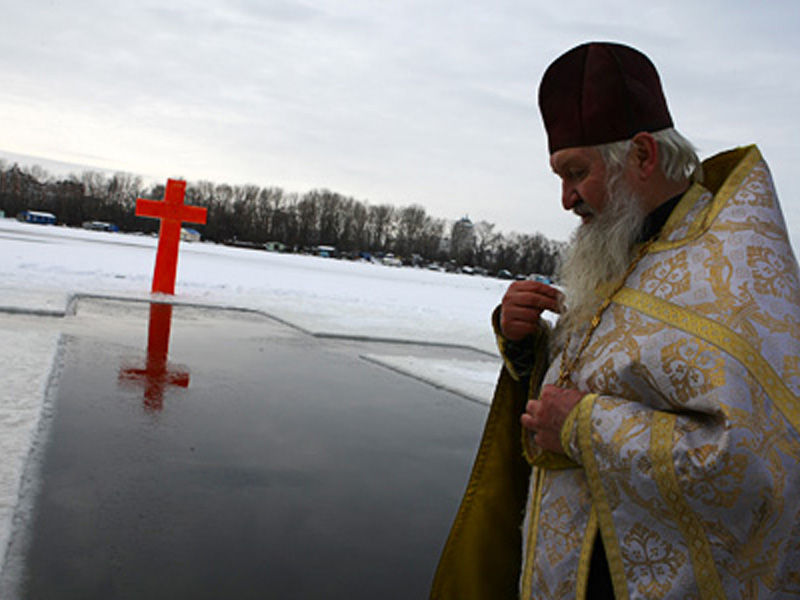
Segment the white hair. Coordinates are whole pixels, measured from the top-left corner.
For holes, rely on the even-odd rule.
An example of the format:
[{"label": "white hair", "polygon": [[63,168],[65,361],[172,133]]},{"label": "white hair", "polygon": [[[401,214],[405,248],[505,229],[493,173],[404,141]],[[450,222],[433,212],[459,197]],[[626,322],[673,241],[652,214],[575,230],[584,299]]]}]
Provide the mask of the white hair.
[{"label": "white hair", "polygon": [[[669,128],[651,133],[657,143],[661,169],[667,179],[674,181],[679,181],[687,178],[692,181],[702,181],[703,176],[701,162],[692,143],[673,128]],[[608,168],[612,171],[623,168],[632,147],[632,140],[625,140],[596,146]]]}]

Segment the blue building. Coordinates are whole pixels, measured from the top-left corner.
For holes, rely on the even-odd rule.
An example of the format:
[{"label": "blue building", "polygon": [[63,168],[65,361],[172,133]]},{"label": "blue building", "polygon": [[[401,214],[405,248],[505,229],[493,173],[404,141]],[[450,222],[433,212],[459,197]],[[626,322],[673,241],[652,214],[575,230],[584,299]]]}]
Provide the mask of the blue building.
[{"label": "blue building", "polygon": [[17,216],[18,220],[31,223],[42,224],[50,224],[55,225],[57,221],[56,216],[51,213],[47,212],[26,210],[21,212]]}]

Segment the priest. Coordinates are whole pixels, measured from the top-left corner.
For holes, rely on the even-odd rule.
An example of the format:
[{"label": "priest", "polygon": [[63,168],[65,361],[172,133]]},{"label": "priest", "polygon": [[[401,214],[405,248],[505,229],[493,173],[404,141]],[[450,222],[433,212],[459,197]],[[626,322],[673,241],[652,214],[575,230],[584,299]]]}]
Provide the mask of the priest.
[{"label": "priest", "polygon": [[[560,269],[560,290],[533,280],[512,283],[492,319],[504,363],[470,480],[441,557],[430,596],[437,599],[561,598],[781,598],[800,594],[800,276],[767,164],[755,146],[735,148],[700,163],[691,144],[675,129],[655,66],[644,54],[625,45],[595,41],[571,49],[549,65],[539,87],[539,104],[547,136],[552,170],[562,183],[562,205],[581,219]],[[561,314],[554,329],[540,315],[545,309]]]}]

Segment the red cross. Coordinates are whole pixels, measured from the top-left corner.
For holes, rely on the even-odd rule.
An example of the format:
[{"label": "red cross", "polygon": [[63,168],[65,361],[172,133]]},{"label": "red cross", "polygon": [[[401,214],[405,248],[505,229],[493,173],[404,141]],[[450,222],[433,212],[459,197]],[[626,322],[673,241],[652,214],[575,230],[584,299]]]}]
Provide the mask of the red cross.
[{"label": "red cross", "polygon": [[186,388],[189,384],[189,370],[170,370],[168,364],[168,356],[172,311],[172,304],[151,303],[150,311],[146,365],[144,369],[131,367],[121,369],[118,381],[144,384],[144,404],[146,410],[160,410],[163,406],[163,395],[167,386],[172,385]]},{"label": "red cross", "polygon": [[186,181],[168,179],[164,200],[160,201],[138,198],[136,205],[135,215],[161,219],[158,245],[152,287],[152,293],[174,294],[180,236],[181,222],[185,222],[205,224],[207,209],[200,207],[183,205],[186,186]]}]

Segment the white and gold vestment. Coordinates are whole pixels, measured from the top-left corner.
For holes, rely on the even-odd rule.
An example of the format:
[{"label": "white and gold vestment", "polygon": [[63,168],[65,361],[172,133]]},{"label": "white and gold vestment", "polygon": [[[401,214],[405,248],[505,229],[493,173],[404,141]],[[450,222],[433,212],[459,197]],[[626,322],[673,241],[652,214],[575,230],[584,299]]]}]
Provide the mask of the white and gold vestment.
[{"label": "white and gold vestment", "polygon": [[[519,419],[526,396],[509,365],[504,368],[468,489],[441,560],[432,592],[432,598],[511,598],[519,591],[522,598],[592,598],[585,588],[595,535],[602,535],[616,598],[781,598],[800,594],[800,284],[798,268],[766,164],[755,146],[717,155],[704,163],[705,184],[694,184],[680,200],[658,238],[614,296],[570,376],[572,386],[587,393],[570,414],[561,434],[569,459],[532,451],[526,434],[521,435],[532,463],[522,529],[515,530],[500,513],[519,510]],[[522,555],[520,585],[512,590],[505,562],[516,558],[507,547],[521,530]],[[544,384],[556,382],[559,372],[561,352],[541,353]],[[565,355],[569,358],[583,337],[578,331]],[[541,379],[534,374],[531,384],[535,393]],[[545,338],[534,341],[544,349]]]}]

